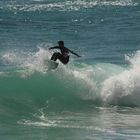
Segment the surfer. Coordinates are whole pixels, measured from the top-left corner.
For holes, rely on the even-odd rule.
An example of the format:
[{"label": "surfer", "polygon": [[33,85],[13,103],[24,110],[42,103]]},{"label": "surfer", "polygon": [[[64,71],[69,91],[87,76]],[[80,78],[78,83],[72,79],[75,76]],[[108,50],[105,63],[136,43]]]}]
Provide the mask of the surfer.
[{"label": "surfer", "polygon": [[58,41],[58,46],[48,48],[50,49],[48,50],[55,49],[60,49],[61,53],[60,52],[56,52],[52,55],[51,60],[56,61],[58,58],[63,64],[67,64],[69,61],[69,56],[70,58],[69,53],[71,53],[77,56],[77,57],[81,57],[81,56],[74,52],[64,46],[64,41]]}]

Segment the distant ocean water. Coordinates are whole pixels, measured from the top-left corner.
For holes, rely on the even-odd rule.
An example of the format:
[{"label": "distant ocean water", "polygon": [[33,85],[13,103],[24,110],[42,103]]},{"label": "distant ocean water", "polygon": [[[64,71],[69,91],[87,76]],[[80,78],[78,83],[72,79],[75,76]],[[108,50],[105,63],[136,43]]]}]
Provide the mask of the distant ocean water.
[{"label": "distant ocean water", "polygon": [[[116,139],[121,140],[140,140],[140,46],[140,4],[139,0],[47,0],[1,0],[0,3],[0,139],[3,140],[84,140],[112,140]],[[46,63],[53,53],[53,51],[49,52],[47,48],[57,45],[57,40],[65,40],[65,46],[76,52],[82,56],[81,59],[71,55],[70,63],[65,66],[60,63],[57,69],[50,71]]]}]

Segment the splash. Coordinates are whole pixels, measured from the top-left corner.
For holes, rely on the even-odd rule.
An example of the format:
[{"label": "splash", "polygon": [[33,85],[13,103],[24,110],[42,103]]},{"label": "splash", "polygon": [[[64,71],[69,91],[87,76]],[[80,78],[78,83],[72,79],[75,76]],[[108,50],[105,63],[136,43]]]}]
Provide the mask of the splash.
[{"label": "splash", "polygon": [[134,54],[132,58],[128,56],[127,55],[127,60],[129,60],[131,67],[127,70],[126,70],[119,74],[114,76],[110,77],[103,82],[102,86],[102,90],[101,94],[104,102],[111,104],[120,105],[128,105],[140,106],[140,72],[139,74],[140,70],[140,53],[139,51]]},{"label": "splash", "polygon": [[[47,46],[51,44],[41,44],[37,46],[38,50],[39,51],[33,52],[26,52],[19,50],[14,50],[10,51],[10,50],[2,54],[1,59],[2,66],[3,65],[9,67],[11,69],[13,67],[17,69],[15,70],[21,70],[21,74],[23,74],[24,75],[26,72],[28,76],[29,75],[30,75],[34,73],[35,72],[46,73],[48,71],[48,67],[45,62],[50,59],[51,52],[50,52],[46,49],[46,45]],[[24,74],[23,73],[24,71]]]},{"label": "splash", "polygon": [[[127,67],[124,67],[113,64],[103,63],[97,63],[92,65],[88,65],[84,63],[79,63],[72,61],[66,67],[60,63],[58,68],[54,71],[49,71],[45,61],[50,58],[51,53],[40,45],[39,44],[37,52],[27,53],[22,55],[16,52],[12,53],[13,52],[8,52],[4,53],[2,57],[3,63],[7,63],[9,66],[14,65],[15,69],[14,71],[9,71],[10,75],[14,74],[13,75],[15,82],[20,81],[21,85],[26,85],[25,79],[29,78],[28,81],[28,86],[33,84],[37,86],[42,87],[43,93],[49,90],[50,92],[50,86],[57,85],[58,87],[58,91],[53,89],[54,97],[59,90],[66,99],[70,98],[74,99],[78,97],[80,100],[87,101],[89,100],[96,104],[98,101],[102,104],[124,105],[125,106],[140,106],[140,75],[139,70],[140,72],[140,51],[138,51],[134,54],[130,56],[126,56],[126,60],[131,64]],[[28,90],[33,92],[33,94],[40,91],[35,88],[33,90],[31,85]],[[9,82],[9,88],[12,84],[11,90],[15,90],[17,85]],[[8,72],[1,71],[0,77],[6,76]],[[5,81],[10,80],[10,77],[5,79]],[[19,91],[24,90],[22,87]],[[6,88],[2,90],[6,92]],[[48,83],[48,87],[47,85],[43,83]]]}]

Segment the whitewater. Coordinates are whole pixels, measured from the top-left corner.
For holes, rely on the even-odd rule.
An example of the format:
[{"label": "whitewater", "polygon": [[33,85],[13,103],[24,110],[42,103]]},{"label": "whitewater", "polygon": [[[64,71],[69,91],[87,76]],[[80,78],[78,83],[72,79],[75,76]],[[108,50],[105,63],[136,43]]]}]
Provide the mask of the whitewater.
[{"label": "whitewater", "polygon": [[[122,140],[140,139],[140,49],[140,4],[138,0],[70,0],[66,1],[62,0],[31,0],[27,1],[23,0],[6,0],[0,2],[0,139],[5,140],[26,140],[24,139],[34,140],[105,140],[103,139],[111,140],[115,139]],[[72,55],[70,57],[70,62],[66,65],[59,63],[58,69],[50,70],[46,62],[51,58],[52,54],[58,50],[51,50],[47,49],[56,45],[58,40],[64,40],[66,46],[83,57],[78,58]]]}]

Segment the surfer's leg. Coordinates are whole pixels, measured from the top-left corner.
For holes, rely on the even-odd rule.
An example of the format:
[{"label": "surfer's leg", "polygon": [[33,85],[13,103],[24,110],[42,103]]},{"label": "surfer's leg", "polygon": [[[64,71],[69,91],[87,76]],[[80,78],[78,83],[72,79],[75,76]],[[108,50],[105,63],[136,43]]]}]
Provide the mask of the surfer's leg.
[{"label": "surfer's leg", "polygon": [[60,59],[59,59],[63,64],[67,64],[69,61],[69,56],[65,57],[60,57]]},{"label": "surfer's leg", "polygon": [[61,58],[62,55],[58,52],[56,53],[54,53],[51,58],[51,60],[56,61],[56,60]]}]

